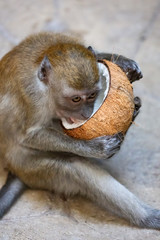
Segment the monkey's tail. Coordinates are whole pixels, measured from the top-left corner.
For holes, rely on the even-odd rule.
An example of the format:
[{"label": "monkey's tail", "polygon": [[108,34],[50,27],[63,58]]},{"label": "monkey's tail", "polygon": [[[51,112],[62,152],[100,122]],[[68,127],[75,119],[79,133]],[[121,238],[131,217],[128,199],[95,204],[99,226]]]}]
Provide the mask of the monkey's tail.
[{"label": "monkey's tail", "polygon": [[10,173],[9,172],[5,185],[1,188],[0,193],[0,219],[6,214],[11,207],[16,201],[18,198],[27,187],[26,186],[23,182],[20,181],[20,179]]}]

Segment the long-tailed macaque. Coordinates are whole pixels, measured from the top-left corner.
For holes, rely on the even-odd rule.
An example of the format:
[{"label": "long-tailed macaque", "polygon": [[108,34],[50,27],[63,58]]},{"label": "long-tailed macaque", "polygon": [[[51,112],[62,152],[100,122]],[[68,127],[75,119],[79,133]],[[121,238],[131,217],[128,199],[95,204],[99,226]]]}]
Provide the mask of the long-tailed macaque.
[{"label": "long-tailed macaque", "polygon": [[[0,60],[0,156],[3,165],[9,172],[8,180],[1,190],[0,195],[0,217],[2,217],[26,187],[56,191],[68,195],[73,195],[78,193],[90,199],[105,208],[141,227],[154,228],[160,228],[160,211],[153,209],[138,199],[99,165],[94,163],[93,158],[102,159],[106,159],[110,157],[118,151],[122,142],[123,138],[121,133],[111,136],[104,136],[89,141],[73,139],[64,134],[61,128],[61,119],[64,118],[70,124],[82,119],[86,119],[91,115],[94,103],[101,89],[101,84],[99,78],[99,71],[97,65],[97,60],[103,58],[110,60],[114,60],[128,75],[131,82],[142,77],[141,72],[137,64],[133,61],[123,57],[110,54],[94,54],[91,47],[87,48],[75,40],[69,37],[48,33],[43,33],[31,36],[23,41]],[[135,104],[135,117],[140,106],[140,100],[136,97]]]}]

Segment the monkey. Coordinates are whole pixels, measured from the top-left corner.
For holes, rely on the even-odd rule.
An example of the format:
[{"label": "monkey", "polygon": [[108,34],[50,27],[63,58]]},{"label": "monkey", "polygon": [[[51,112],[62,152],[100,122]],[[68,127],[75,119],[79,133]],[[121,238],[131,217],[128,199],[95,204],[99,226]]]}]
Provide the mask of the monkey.
[{"label": "monkey", "polygon": [[[111,211],[121,217],[140,227],[160,229],[160,210],[156,210],[141,201],[120,183],[109,174],[100,164],[96,163],[100,159],[104,161],[114,155],[120,148],[124,138],[123,133],[118,133],[112,136],[104,136],[89,140],[80,140],[72,138],[63,133],[62,123],[62,118],[65,118],[68,123],[72,124],[80,120],[86,120],[92,114],[94,103],[102,89],[99,74],[97,62],[99,59],[103,58],[113,61],[125,71],[131,82],[139,79],[143,76],[138,66],[133,60],[114,54],[94,53],[91,47],[87,48],[81,43],[71,37],[59,34],[47,33],[40,33],[30,36],[17,45],[0,60],[0,157],[3,167],[9,171],[7,182],[0,191],[0,219],[7,212],[16,200],[23,192],[26,188],[40,189],[62,193],[68,196],[79,194],[89,199],[105,209]],[[137,97],[135,101],[135,111],[132,118],[135,118],[138,113],[141,103],[140,99]]]}]

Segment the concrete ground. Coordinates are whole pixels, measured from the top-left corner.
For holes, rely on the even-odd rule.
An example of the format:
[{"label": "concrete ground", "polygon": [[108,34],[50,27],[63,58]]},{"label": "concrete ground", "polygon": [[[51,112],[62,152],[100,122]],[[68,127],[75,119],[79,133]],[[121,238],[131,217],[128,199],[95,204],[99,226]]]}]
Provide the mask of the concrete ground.
[{"label": "concrete ground", "polygon": [[[138,62],[142,69],[144,76],[142,81],[134,83],[135,95],[140,96],[143,102],[143,106],[141,112],[128,132],[124,143],[121,150],[114,158],[109,161],[108,166],[112,175],[143,200],[157,208],[160,208],[160,129],[160,62],[160,0],[100,0],[102,1],[94,0],[44,0],[0,0],[0,56],[2,56],[17,43],[29,34],[43,30],[67,32],[80,38],[88,45],[92,45],[96,50],[122,54],[134,59]],[[134,239],[156,240],[160,240],[160,231],[141,229],[132,226],[125,221],[113,216],[109,213],[104,211],[85,199],[78,197],[65,201],[58,196],[47,192],[28,190],[18,201],[8,214],[0,222],[0,240],[78,240],[136,240]],[[2,185],[5,179],[6,173],[0,170],[0,184]]]}]

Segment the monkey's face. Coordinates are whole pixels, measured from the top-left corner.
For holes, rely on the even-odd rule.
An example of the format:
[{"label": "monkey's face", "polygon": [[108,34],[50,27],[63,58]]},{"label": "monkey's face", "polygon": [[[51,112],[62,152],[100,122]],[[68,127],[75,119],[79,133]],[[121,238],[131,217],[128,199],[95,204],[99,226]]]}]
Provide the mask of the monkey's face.
[{"label": "monkey's face", "polygon": [[86,120],[90,117],[93,112],[94,104],[97,97],[101,89],[101,86],[99,78],[99,72],[96,60],[94,58],[90,59],[82,57],[76,58],[79,60],[76,60],[70,56],[65,59],[59,64],[52,63],[50,74],[48,79],[48,83],[50,94],[50,102],[54,101],[54,108],[57,118],[61,119],[65,119],[69,124],[77,123],[77,122]]},{"label": "monkey's face", "polygon": [[49,94],[49,105],[50,113],[54,115],[52,116],[61,119],[65,119],[69,124],[75,123],[79,121],[86,120],[90,117],[93,111],[95,101],[101,89],[101,86],[99,78],[97,65],[93,67],[91,67],[87,59],[82,66],[74,62],[72,65],[67,65],[66,62],[64,66],[62,65],[52,66],[49,61],[47,57],[45,57],[42,62],[38,72],[38,76],[41,81],[45,84]]},{"label": "monkey's face", "polygon": [[57,87],[57,90],[55,103],[56,105],[56,111],[57,117],[61,119],[62,121],[63,126],[68,129],[77,127],[82,125],[87,120],[91,117],[92,117],[102,104],[106,97],[109,91],[110,81],[110,77],[108,69],[101,63],[98,63],[99,73],[99,81],[95,83],[92,87],[85,88],[80,90],[76,90],[76,89],[70,86],[69,88],[68,84],[64,81],[63,80],[63,84],[59,84],[60,87],[59,91]]},{"label": "monkey's face", "polygon": [[87,120],[91,115],[93,113],[94,105],[95,101],[99,95],[100,89],[97,84],[91,89],[76,90],[64,84],[63,87],[61,94],[57,94],[55,101],[56,113],[58,118],[63,119],[70,124],[77,123],[81,121]]}]

